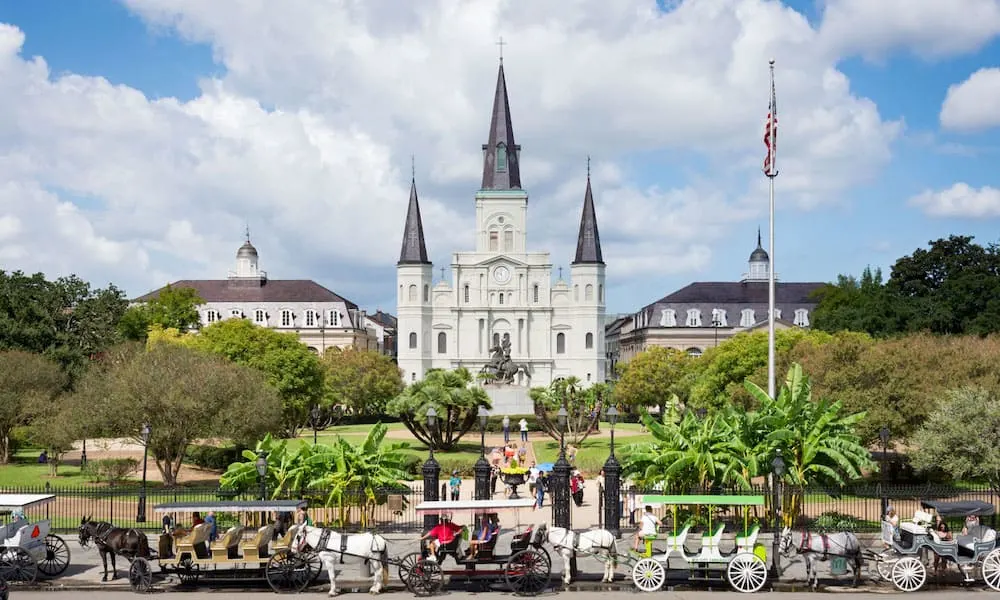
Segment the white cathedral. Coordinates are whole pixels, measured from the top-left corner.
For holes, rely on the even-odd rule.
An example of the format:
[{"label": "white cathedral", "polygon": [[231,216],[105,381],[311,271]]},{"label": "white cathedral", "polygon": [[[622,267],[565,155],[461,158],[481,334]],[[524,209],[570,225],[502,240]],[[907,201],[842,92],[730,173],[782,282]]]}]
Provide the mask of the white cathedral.
[{"label": "white cathedral", "polygon": [[[508,348],[511,362],[520,367],[510,387],[521,391],[517,403],[523,410],[527,386],[547,386],[557,378],[575,376],[584,384],[605,381],[606,365],[604,346],[605,314],[605,271],[589,175],[587,179],[575,257],[570,267],[570,282],[560,276],[554,285],[550,253],[528,250],[528,193],[522,188],[519,168],[520,148],[514,138],[502,59],[499,68],[488,140],[483,147],[483,172],[481,189],[475,195],[476,221],[475,250],[454,252],[451,265],[451,281],[433,282],[433,265],[428,259],[415,182],[411,182],[410,197],[397,273],[398,293],[398,364],[408,382],[420,379],[429,369],[466,367],[475,374],[490,362],[492,350],[499,346]],[[493,393],[495,410],[517,410],[499,406]]]}]

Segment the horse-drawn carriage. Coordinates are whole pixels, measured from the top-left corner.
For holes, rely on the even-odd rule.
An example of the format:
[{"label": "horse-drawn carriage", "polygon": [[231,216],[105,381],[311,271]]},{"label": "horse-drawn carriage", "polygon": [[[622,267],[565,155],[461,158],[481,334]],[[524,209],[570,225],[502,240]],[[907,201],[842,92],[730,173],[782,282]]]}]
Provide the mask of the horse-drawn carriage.
[{"label": "horse-drawn carriage", "polygon": [[[489,522],[498,523],[498,529],[482,540],[470,540],[467,526],[463,528],[463,533],[439,547],[433,557],[424,544],[420,551],[406,555],[399,562],[399,577],[409,591],[419,596],[435,595],[444,585],[444,577],[488,584],[503,583],[509,591],[519,595],[534,596],[542,592],[549,584],[551,573],[551,560],[543,545],[546,540],[546,525],[521,527],[520,513],[533,507],[535,502],[530,499],[508,499],[504,500],[443,501],[426,501],[415,507],[418,514],[433,515],[469,523],[480,522],[480,527],[487,526]],[[497,542],[504,530],[512,525],[514,530],[509,555],[497,552]],[[463,552],[462,541],[479,541],[475,551]],[[445,563],[450,560],[456,567],[448,569]]]},{"label": "horse-drawn carriage", "polygon": [[[260,501],[179,502],[161,504],[154,507],[154,513],[171,516],[216,513],[217,539],[211,540],[211,524],[204,523],[162,534],[157,549],[133,556],[129,570],[129,582],[133,591],[145,593],[152,590],[156,582],[175,576],[181,583],[193,583],[201,579],[224,580],[266,579],[277,592],[303,588],[320,575],[319,561],[314,554],[289,552],[296,527],[280,532],[280,515],[290,515],[307,504],[305,500],[295,501]],[[158,564],[160,570],[154,571],[153,562]]]},{"label": "horse-drawn carriage", "polygon": [[955,564],[964,576],[966,584],[975,581],[974,574],[978,569],[984,582],[993,590],[1000,591],[1000,550],[995,529],[978,524],[978,517],[994,515],[995,509],[994,504],[978,501],[942,502],[938,501],[922,501],[921,508],[935,511],[942,518],[966,517],[967,522],[975,523],[965,528],[962,534],[944,537],[932,528],[933,515],[923,510],[917,511],[911,520],[899,524],[898,532],[891,526],[883,526],[883,539],[892,549],[873,558],[879,561],[879,574],[891,581],[898,590],[906,592],[919,590],[927,580],[927,569],[926,558],[932,555],[945,564]]},{"label": "horse-drawn carriage", "polygon": [[8,514],[10,518],[6,524],[0,527],[0,579],[12,583],[30,583],[35,581],[39,574],[45,577],[54,577],[64,572],[70,563],[70,551],[67,543],[60,537],[50,533],[50,520],[30,521],[25,517],[25,511],[41,507],[55,501],[55,495],[37,494],[0,494],[0,513]]},{"label": "horse-drawn carriage", "polygon": [[[640,591],[649,592],[658,590],[666,583],[669,570],[687,571],[687,580],[704,582],[725,581],[736,591],[750,593],[760,590],[767,581],[766,550],[757,540],[760,530],[759,526],[750,524],[749,507],[764,507],[764,497],[759,495],[699,496],[646,495],[639,499],[642,506],[669,506],[673,516],[671,533],[663,539],[664,545],[658,547],[659,535],[643,538],[644,550],[638,557],[626,555],[625,564],[630,564],[633,582]],[[721,546],[726,524],[719,522],[713,524],[713,509],[720,506],[743,507],[743,533],[734,537],[731,548],[723,551]],[[680,525],[676,510],[682,506],[707,508],[707,527],[701,535],[701,542],[697,552],[688,552],[686,545],[694,523],[690,520]],[[670,569],[678,561],[685,565],[680,569]]]}]

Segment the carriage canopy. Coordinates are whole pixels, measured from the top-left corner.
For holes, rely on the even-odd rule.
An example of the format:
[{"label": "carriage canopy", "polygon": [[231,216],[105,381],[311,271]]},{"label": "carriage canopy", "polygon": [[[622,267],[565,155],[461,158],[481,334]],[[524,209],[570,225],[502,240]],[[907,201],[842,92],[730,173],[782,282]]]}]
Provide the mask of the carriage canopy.
[{"label": "carriage canopy", "polygon": [[273,512],[277,513],[294,512],[300,507],[306,507],[309,503],[305,500],[242,501],[238,500],[224,500],[217,501],[175,502],[156,505],[153,510],[157,513],[182,513],[205,512],[211,511],[225,513],[262,512]]},{"label": "carriage canopy", "polygon": [[676,506],[687,505],[692,506],[696,505],[703,506],[765,506],[765,499],[764,495],[637,495],[636,504],[655,506]]},{"label": "carriage canopy", "polygon": [[12,512],[16,510],[20,510],[42,506],[55,501],[56,496],[51,494],[0,494],[0,513]]},{"label": "carriage canopy", "polygon": [[943,517],[975,516],[990,516],[995,514],[995,506],[991,503],[975,500],[946,502],[942,501],[921,501],[921,506],[926,509],[932,509]]},{"label": "carriage canopy", "polygon": [[416,513],[427,515],[446,515],[457,521],[473,521],[477,516],[493,514],[513,513],[518,523],[520,510],[532,508],[535,504],[534,499],[525,498],[521,499],[449,501],[425,501],[415,507]]}]

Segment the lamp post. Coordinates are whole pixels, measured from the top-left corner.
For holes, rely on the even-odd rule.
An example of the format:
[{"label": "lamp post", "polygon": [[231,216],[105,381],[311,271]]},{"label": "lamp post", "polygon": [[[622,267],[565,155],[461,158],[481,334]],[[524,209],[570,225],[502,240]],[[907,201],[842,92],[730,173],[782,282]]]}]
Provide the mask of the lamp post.
[{"label": "lamp post", "polygon": [[560,434],[560,454],[552,469],[552,478],[553,482],[551,486],[552,504],[552,523],[554,527],[570,528],[570,488],[569,483],[571,467],[565,456],[565,433],[568,415],[564,405],[557,413],[557,422]]},{"label": "lamp post", "polygon": [[87,462],[86,437],[82,441],[82,450],[80,460],[81,467],[86,466]]},{"label": "lamp post", "polygon": [[781,573],[779,553],[782,521],[781,516],[782,492],[781,494],[782,479],[785,472],[785,464],[783,460],[781,450],[777,449],[775,458],[772,460],[773,480],[772,484],[774,496],[773,502],[774,522],[773,554],[772,567],[775,577],[779,577]]},{"label": "lamp post", "polygon": [[485,432],[489,417],[489,414],[485,407],[480,406],[478,410],[478,414],[481,436],[481,454],[474,466],[474,491],[476,500],[486,500],[490,498],[490,475],[491,469],[489,463],[485,457]]},{"label": "lamp post", "polygon": [[886,487],[887,483],[888,470],[887,466],[888,462],[888,444],[890,437],[890,430],[887,425],[883,425],[879,431],[879,438],[882,444],[882,457],[880,468],[880,475],[882,491],[881,508],[881,518],[884,518],[888,509],[888,500]]},{"label": "lamp post", "polygon": [[143,465],[142,486],[140,490],[136,520],[137,523],[144,523],[146,519],[147,476],[148,451],[149,441],[151,433],[151,428],[149,424],[144,424],[141,430],[141,435],[144,447],[143,460]]},{"label": "lamp post", "polygon": [[264,451],[259,451],[255,464],[258,476],[260,489],[260,498],[262,501],[267,499],[266,479],[268,463],[266,455]]},{"label": "lamp post", "polygon": [[722,326],[721,320],[717,314],[713,316],[711,323],[714,331],[714,346],[718,347],[718,328]]},{"label": "lamp post", "polygon": [[612,533],[617,538],[621,538],[620,525],[621,514],[620,493],[620,483],[621,467],[615,456],[614,435],[615,427],[618,417],[618,412],[615,406],[611,404],[606,412],[610,433],[610,454],[603,467],[604,475],[604,520],[606,529]]},{"label": "lamp post", "polygon": [[[437,425],[437,416],[435,408],[431,407],[426,410],[426,421],[429,446],[429,457],[422,467],[423,483],[423,501],[436,501],[440,499],[439,488],[440,466],[434,457],[433,446],[433,438]],[[424,527],[427,532],[438,523],[437,515],[425,514],[424,519]]]},{"label": "lamp post", "polygon": [[313,444],[315,446],[317,445],[318,437],[318,432],[320,425],[320,419],[323,413],[317,404],[310,410],[310,424],[313,430],[314,435]]}]

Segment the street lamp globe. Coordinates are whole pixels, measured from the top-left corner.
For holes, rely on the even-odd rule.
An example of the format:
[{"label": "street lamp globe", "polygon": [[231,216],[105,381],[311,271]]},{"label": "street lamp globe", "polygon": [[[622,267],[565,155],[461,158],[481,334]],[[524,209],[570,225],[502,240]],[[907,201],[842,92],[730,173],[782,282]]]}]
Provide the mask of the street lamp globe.
[{"label": "street lamp globe", "polygon": [[557,414],[558,426],[563,430],[566,426],[568,415],[568,413],[565,407],[566,406],[562,406]]},{"label": "street lamp globe", "polygon": [[433,406],[427,409],[426,414],[427,428],[433,430],[436,424],[437,419],[437,415],[436,411]]},{"label": "street lamp globe", "polygon": [[314,424],[319,423],[321,416],[321,408],[317,405],[312,408],[311,413],[310,413]]},{"label": "street lamp globe", "polygon": [[147,445],[149,441],[151,433],[151,426],[147,423],[142,426],[141,433],[143,444]]},{"label": "street lamp globe", "polygon": [[488,423],[489,414],[486,408],[481,405],[478,410],[478,414],[481,430],[484,431]]},{"label": "street lamp globe", "polygon": [[780,478],[784,475],[786,466],[784,461],[782,457],[782,453],[780,449],[776,450],[776,455],[772,462],[772,466],[774,473],[776,477]]},{"label": "street lamp globe", "polygon": [[883,447],[887,446],[890,436],[890,431],[887,425],[883,425],[880,429],[879,434],[880,441],[882,442]]},{"label": "street lamp globe", "polygon": [[268,463],[265,455],[262,451],[261,453],[259,453],[255,464],[258,475],[262,478],[266,476]]},{"label": "street lamp globe", "polygon": [[613,429],[617,421],[619,413],[614,405],[610,405],[606,412],[606,416],[610,426]]}]

